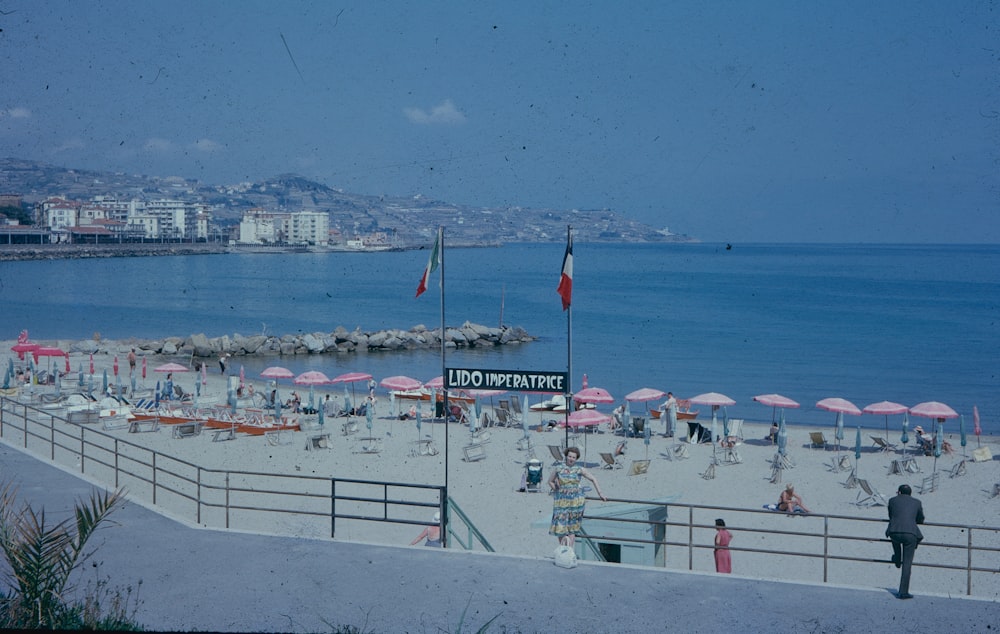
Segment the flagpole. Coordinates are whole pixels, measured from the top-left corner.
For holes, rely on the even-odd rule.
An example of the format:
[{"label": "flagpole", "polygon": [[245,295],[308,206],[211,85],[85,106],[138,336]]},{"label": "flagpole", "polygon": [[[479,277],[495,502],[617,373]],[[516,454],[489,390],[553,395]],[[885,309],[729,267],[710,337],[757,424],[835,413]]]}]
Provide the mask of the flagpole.
[{"label": "flagpole", "polygon": [[[565,437],[565,445],[568,450],[569,446],[568,437],[568,431],[569,427],[568,422],[572,399],[572,383],[573,379],[572,362],[572,303],[567,308],[567,383],[565,399],[564,427]],[[567,249],[572,244],[571,225],[567,225]]]},{"label": "flagpole", "polygon": [[[441,517],[441,531],[442,547],[447,547],[448,537],[448,507],[449,439],[448,416],[449,411],[448,396],[448,384],[445,378],[442,387],[444,394],[443,402],[444,408],[445,448],[444,453],[444,512]],[[441,359],[442,377],[446,377],[445,312],[444,252],[443,227],[439,225],[437,238],[439,246],[439,255],[440,310],[441,332],[440,342],[441,348]]]}]

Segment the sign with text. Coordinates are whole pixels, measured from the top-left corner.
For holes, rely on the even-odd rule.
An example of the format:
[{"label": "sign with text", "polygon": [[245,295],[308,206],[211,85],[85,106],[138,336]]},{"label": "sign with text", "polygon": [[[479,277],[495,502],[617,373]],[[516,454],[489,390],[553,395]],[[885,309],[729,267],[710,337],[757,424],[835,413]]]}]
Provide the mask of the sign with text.
[{"label": "sign with text", "polygon": [[568,388],[567,372],[559,372],[473,369],[459,368],[446,368],[445,386],[450,389],[473,389],[557,393],[565,393]]}]

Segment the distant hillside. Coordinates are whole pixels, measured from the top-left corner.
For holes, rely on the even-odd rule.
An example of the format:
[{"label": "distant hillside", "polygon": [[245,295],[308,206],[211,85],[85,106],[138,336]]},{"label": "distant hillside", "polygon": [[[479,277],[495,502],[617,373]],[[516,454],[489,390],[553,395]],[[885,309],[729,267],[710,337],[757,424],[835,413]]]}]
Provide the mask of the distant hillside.
[{"label": "distant hillside", "polygon": [[438,225],[447,226],[449,238],[453,243],[554,242],[565,240],[565,225],[572,224],[577,241],[585,242],[687,242],[695,240],[685,235],[666,235],[653,227],[630,220],[611,210],[566,210],[513,207],[495,208],[456,205],[419,196],[403,197],[371,196],[344,192],[294,174],[283,174],[260,182],[231,185],[213,185],[191,179],[71,169],[28,160],[0,158],[0,193],[20,194],[27,204],[55,196],[83,201],[99,195],[146,200],[165,198],[204,202],[211,205],[214,218],[222,225],[237,223],[246,209],[257,207],[278,211],[325,211],[329,213],[331,227],[350,237],[380,231],[391,233],[396,243],[405,246],[428,242]]}]

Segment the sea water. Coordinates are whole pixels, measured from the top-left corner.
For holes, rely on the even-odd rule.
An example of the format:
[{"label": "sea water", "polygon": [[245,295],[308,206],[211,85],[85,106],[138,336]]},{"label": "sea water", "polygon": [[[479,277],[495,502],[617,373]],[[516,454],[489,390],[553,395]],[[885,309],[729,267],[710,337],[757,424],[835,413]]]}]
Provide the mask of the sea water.
[{"label": "sea water", "polygon": [[[493,249],[444,249],[446,324],[520,325],[539,339],[524,345],[447,352],[447,366],[565,371],[571,363],[574,389],[587,374],[589,385],[606,388],[618,399],[641,386],[669,390],[682,398],[705,392],[722,392],[737,402],[727,414],[751,420],[770,420],[776,412],[751,400],[757,394],[780,393],[802,404],[784,413],[790,422],[832,426],[835,415],[814,408],[818,400],[838,395],[860,406],[885,399],[911,405],[928,400],[943,401],[962,414],[971,435],[973,405],[979,408],[985,433],[1000,433],[1000,246],[860,245],[576,244],[572,314],[563,311],[556,290],[565,246],[561,244],[513,244]],[[202,333],[206,336],[330,332],[339,326],[367,331],[440,325],[441,294],[436,273],[425,295],[413,297],[428,254],[427,250],[383,253],[254,254],[4,262],[0,277],[0,338],[12,339],[25,327],[33,339],[154,338]],[[442,373],[440,351],[234,358],[252,379],[267,365],[280,364],[296,372],[317,368],[330,375],[359,370],[381,377],[402,373],[424,381]],[[883,427],[883,416],[847,417],[847,426]],[[902,417],[889,418],[897,430]]]}]

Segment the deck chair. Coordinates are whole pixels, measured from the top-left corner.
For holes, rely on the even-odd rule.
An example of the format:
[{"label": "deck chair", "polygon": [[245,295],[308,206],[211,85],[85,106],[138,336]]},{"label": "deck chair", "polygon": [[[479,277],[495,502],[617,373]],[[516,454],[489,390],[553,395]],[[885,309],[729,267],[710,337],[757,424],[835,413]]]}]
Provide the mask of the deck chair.
[{"label": "deck chair", "polygon": [[672,457],[679,460],[689,458],[689,445],[687,444],[678,443],[671,449]]},{"label": "deck chair", "polygon": [[992,498],[990,499],[1000,497],[1000,482],[999,482],[995,484],[994,485],[989,497]]},{"label": "deck chair", "polygon": [[322,433],[320,434],[313,434],[308,437],[305,444],[305,450],[309,451],[321,449],[328,449],[332,448],[331,436],[330,433]]},{"label": "deck chair", "polygon": [[949,477],[954,478],[959,476],[966,475],[966,461],[962,460],[953,467],[949,472]]},{"label": "deck chair", "polygon": [[891,444],[883,438],[879,436],[869,436],[873,441],[873,446],[877,447],[880,451],[884,452],[895,451],[897,446]]},{"label": "deck chair", "polygon": [[515,398],[511,400],[511,408],[510,412],[511,416],[511,420],[515,423],[521,423],[522,419],[523,413],[520,400]]},{"label": "deck chair", "polygon": [[936,471],[929,476],[923,478],[921,485],[920,492],[921,494],[933,492],[938,488],[939,483],[940,473]]},{"label": "deck chair", "polygon": [[731,443],[734,447],[743,444],[744,439],[743,430],[744,419],[730,419],[728,423],[729,432],[726,438],[727,443]]},{"label": "deck chair", "polygon": [[505,409],[501,407],[494,411],[498,425],[506,427],[510,427],[512,424],[509,410]]},{"label": "deck chair", "polygon": [[600,456],[602,460],[602,468],[613,470],[623,468],[623,465],[619,459],[611,452],[601,452]]},{"label": "deck chair", "polygon": [[716,466],[714,462],[710,463],[706,471],[699,475],[704,479],[714,479],[715,477]]},{"label": "deck chair", "polygon": [[843,484],[846,488],[856,488],[858,485],[858,479],[856,476],[856,470],[852,468],[850,473],[847,479]]},{"label": "deck chair", "polygon": [[810,447],[813,448],[817,447],[826,449],[827,441],[823,432],[819,431],[820,432],[810,432]]},{"label": "deck chair", "polygon": [[875,506],[887,506],[887,501],[884,496],[871,486],[869,482],[865,479],[856,478],[856,480],[860,489],[855,504],[859,506],[864,506],[868,507]]},{"label": "deck chair", "polygon": [[172,438],[180,439],[197,436],[201,434],[204,424],[203,422],[193,422],[174,425],[172,427]]},{"label": "deck chair", "polygon": [[550,453],[554,460],[554,464],[563,463],[564,457],[561,447],[556,445],[548,445]]},{"label": "deck chair", "polygon": [[476,443],[463,447],[464,459],[467,462],[473,462],[485,459],[486,455],[483,445]]}]

